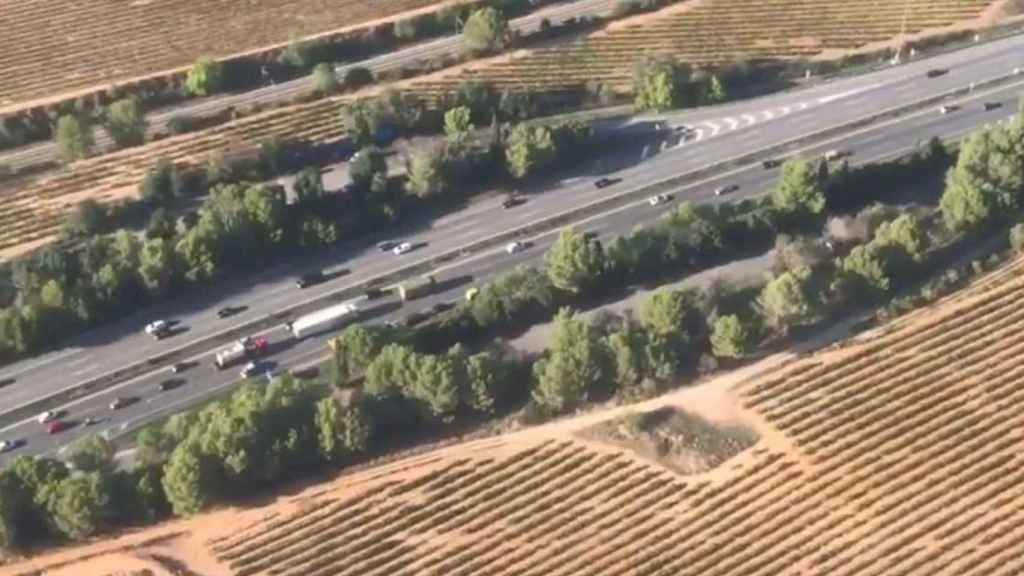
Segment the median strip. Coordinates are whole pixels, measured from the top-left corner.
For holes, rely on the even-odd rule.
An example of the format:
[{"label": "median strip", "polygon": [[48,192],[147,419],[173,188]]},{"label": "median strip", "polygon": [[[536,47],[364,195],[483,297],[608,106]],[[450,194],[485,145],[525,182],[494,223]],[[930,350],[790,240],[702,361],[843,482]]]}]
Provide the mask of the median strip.
[{"label": "median strip", "polygon": [[[648,195],[668,192],[685,184],[792,151],[811,142],[829,139],[883,120],[897,118],[934,105],[946,99],[972,93],[972,87],[963,87],[890,109],[717,162],[713,164],[586,204],[443,253],[295,305],[255,321],[231,328],[164,353],[108,373],[51,395],[25,404],[0,414],[0,427],[5,427],[31,417],[38,413],[110,387],[120,382],[147,374],[179,360],[201,354],[250,334],[275,327],[289,319],[313,311],[342,299],[358,296],[369,288],[398,283],[429,272],[444,264],[501,246],[512,240],[538,235],[628,204]],[[973,84],[973,91],[993,87],[1014,78],[1015,74],[1006,74]]]}]

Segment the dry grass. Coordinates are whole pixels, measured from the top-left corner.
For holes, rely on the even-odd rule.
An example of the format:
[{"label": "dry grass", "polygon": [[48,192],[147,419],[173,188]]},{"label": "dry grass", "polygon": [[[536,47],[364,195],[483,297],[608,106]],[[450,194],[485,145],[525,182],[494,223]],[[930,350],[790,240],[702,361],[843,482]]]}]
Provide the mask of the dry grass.
[{"label": "dry grass", "polygon": [[4,81],[0,85],[0,110],[24,107],[39,99],[48,100],[80,91],[189,66],[199,56],[225,57],[289,42],[293,38],[340,30],[437,4],[439,0],[285,0],[240,2],[236,0],[79,0],[71,4],[58,0],[3,0],[0,4],[0,66],[4,71]]},{"label": "dry grass", "polygon": [[[645,403],[637,411],[680,406],[702,419],[687,431],[742,425],[757,432],[758,443],[707,472],[684,477],[621,448],[579,439],[579,432],[629,413],[625,408],[590,414],[497,439],[466,444],[336,481],[329,491],[321,488],[255,510],[227,510],[96,546],[62,552],[1,570],[2,574],[23,574],[110,548],[111,552],[48,574],[99,574],[125,550],[175,559],[202,575],[387,576],[622,576],[640,574],[717,576],[799,575],[907,575],[996,576],[1019,574],[1024,567],[1024,468],[1020,449],[1024,430],[1024,264],[1018,262],[944,302],[842,347],[799,359],[770,359],[774,368],[753,378],[760,366]],[[127,544],[163,530],[189,534],[152,550]]]}]

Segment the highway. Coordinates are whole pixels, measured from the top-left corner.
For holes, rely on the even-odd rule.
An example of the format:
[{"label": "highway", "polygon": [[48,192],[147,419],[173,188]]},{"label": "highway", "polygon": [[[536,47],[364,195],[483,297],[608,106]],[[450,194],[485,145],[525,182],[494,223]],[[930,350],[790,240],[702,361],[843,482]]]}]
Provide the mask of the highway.
[{"label": "highway", "polygon": [[[1007,73],[1024,59],[1024,40],[1016,37],[924,62],[919,62],[804,90],[714,108],[636,119],[627,130],[653,119],[665,119],[675,126],[684,123],[707,131],[700,140],[692,139],[680,146],[671,141],[662,153],[657,145],[648,146],[647,159],[640,162],[640,153],[598,160],[577,175],[540,190],[522,190],[530,199],[525,205],[505,212],[497,198],[471,204],[466,209],[393,234],[391,238],[412,238],[427,245],[400,258],[377,252],[374,239],[359,247],[347,246],[304,262],[278,266],[257,276],[190,293],[186,298],[131,315],[123,321],[83,336],[62,350],[11,365],[0,373],[0,378],[14,377],[15,383],[0,389],[4,408],[12,408],[151,355],[274,312],[308,298],[313,298],[478,239],[517,227],[595,199],[616,194],[722,160],[937,93]],[[973,110],[986,98],[1007,100],[1021,88],[1017,80],[990,97],[980,95],[961,111],[944,116],[930,109],[901,120],[886,122],[822,147],[856,148],[854,161],[865,162],[878,155],[902,152],[933,135],[955,136],[1016,109],[1012,103],[987,114]],[[215,389],[219,382],[227,386],[232,374],[206,374],[208,358],[188,376],[189,386],[114,414],[110,426],[155,410],[169,410]],[[501,253],[466,262],[456,262],[440,275],[472,274],[476,281],[543,251],[543,241],[533,249],[511,258]],[[71,406],[69,419],[82,418],[117,394],[151,396],[160,377],[149,375],[128,383],[124,387]],[[605,234],[620,233],[657,214],[645,204],[603,216],[586,224]],[[38,424],[22,424],[0,431],[0,438],[25,438],[30,442],[16,453],[44,451],[75,436],[72,431],[53,438],[40,437]],[[770,184],[774,174],[759,168],[730,175],[719,181],[740,184],[740,195],[757,194]],[[142,325],[156,317],[177,320],[186,331],[159,343],[142,334]],[[321,286],[300,291],[292,284],[295,274],[314,268],[348,272]],[[277,353],[274,359],[286,366],[314,356],[323,344],[310,340]],[[708,200],[716,182],[678,192],[678,198]],[[213,311],[228,304],[249,308],[228,320],[218,320]],[[598,191],[592,181],[600,174],[624,179],[620,184]],[[949,67],[950,73],[927,81],[923,72],[932,67]],[[433,298],[452,298],[450,293]]]},{"label": "highway", "polygon": [[[240,364],[222,372],[213,367],[212,352],[192,358],[200,364],[181,374],[184,383],[174,391],[160,392],[157,384],[172,376],[165,372],[142,377],[65,406],[66,420],[75,426],[57,435],[48,435],[38,423],[26,422],[3,431],[0,437],[24,441],[24,445],[9,455],[54,452],[74,439],[88,433],[101,432],[116,435],[135,428],[145,421],[164,416],[203,401],[237,383]],[[805,155],[819,155],[828,149],[839,148],[853,152],[850,162],[855,165],[894,158],[912,151],[921,140],[934,136],[953,141],[983,125],[1005,121],[1017,110],[1019,87],[1014,86],[963,101],[961,110],[945,115],[929,109],[887,126],[871,127],[832,142],[820,143],[799,152]],[[669,206],[652,207],[642,200],[612,213],[600,215],[578,224],[578,228],[596,232],[603,239],[627,233],[639,224],[656,220],[682,201],[715,202],[759,195],[769,191],[778,176],[778,169],[766,170],[758,165],[739,169],[731,173],[677,189]],[[410,313],[429,309],[438,302],[455,302],[462,298],[468,287],[481,284],[518,265],[539,262],[558,232],[549,232],[531,239],[532,245],[525,251],[510,256],[503,250],[495,250],[438,270],[439,281],[458,278],[466,280],[446,291],[402,305],[393,295],[369,303],[363,322],[376,323],[402,319]],[[309,365],[324,357],[327,334],[296,341],[282,327],[266,332],[271,341],[271,355],[267,357],[275,371]],[[727,198],[714,196],[713,189],[725,184],[736,184],[741,187],[736,194]],[[137,403],[116,411],[109,409],[110,402],[117,397],[138,399]],[[1004,106],[986,112],[981,104],[987,101],[1000,101]],[[88,428],[80,423],[90,417],[100,421]],[[536,199],[508,213],[527,209]],[[756,128],[740,131],[750,138]],[[389,254],[378,257],[386,260],[394,257]]]},{"label": "highway", "polygon": [[[309,75],[242,93],[216,95],[204,98],[191,99],[180,105],[164,108],[147,115],[149,135],[166,131],[167,120],[179,116],[208,116],[229,108],[286,102],[311,91],[311,80]],[[336,66],[340,79],[352,67],[365,67],[379,74],[457,54],[462,48],[462,35],[454,35],[418,43],[402,49],[363,60]],[[559,25],[567,19],[604,16],[611,12],[616,0],[577,0],[550,6],[509,22],[510,29],[525,35],[537,31],[542,20],[547,19],[554,25]],[[57,146],[52,141],[39,143],[0,153],[0,163],[15,169],[58,160]],[[96,150],[110,150],[114,145],[104,130],[96,129],[94,135]]]}]

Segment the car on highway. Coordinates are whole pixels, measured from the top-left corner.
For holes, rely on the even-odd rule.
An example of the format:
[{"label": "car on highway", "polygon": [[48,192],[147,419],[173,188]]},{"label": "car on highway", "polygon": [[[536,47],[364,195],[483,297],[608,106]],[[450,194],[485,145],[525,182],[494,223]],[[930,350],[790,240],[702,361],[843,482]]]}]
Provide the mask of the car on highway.
[{"label": "car on highway", "polygon": [[783,164],[783,160],[779,159],[769,159],[762,162],[763,169],[773,169],[778,167]]},{"label": "car on highway", "polygon": [[4,453],[9,452],[13,450],[17,447],[17,443],[13,441],[5,440],[0,440],[0,453]]},{"label": "car on highway", "polygon": [[56,411],[49,410],[45,411],[37,416],[37,422],[41,424],[45,424],[55,420],[61,415]]},{"label": "car on highway", "polygon": [[509,195],[502,203],[503,209],[510,209],[525,203],[527,201],[519,196]]},{"label": "car on highway", "polygon": [[377,248],[382,252],[387,252],[392,250],[400,243],[397,241],[382,241],[377,244]]},{"label": "car on highway", "polygon": [[0,379],[0,388],[1,388],[14,384],[16,380],[14,377],[7,377],[9,378],[4,378]]},{"label": "car on highway", "polygon": [[1002,102],[985,102],[983,105],[985,111],[989,111],[997,109],[1002,107]]},{"label": "car on highway", "polygon": [[526,243],[519,241],[513,241],[506,246],[506,252],[511,255],[522,251],[526,249],[527,247]]},{"label": "car on highway", "polygon": [[949,71],[945,69],[931,69],[926,72],[926,78],[936,78],[945,75]]},{"label": "car on highway", "polygon": [[177,378],[172,378],[170,379],[166,379],[162,381],[158,384],[158,391],[163,392],[169,391],[179,387],[185,383],[183,379]]},{"label": "car on highway", "polygon": [[411,242],[402,242],[394,247],[392,250],[393,253],[398,256],[405,254],[412,250],[413,246]]},{"label": "car on highway", "polygon": [[939,113],[945,115],[955,111],[959,110],[959,106],[951,105],[943,105],[938,108]]},{"label": "car on highway", "polygon": [[323,282],[325,281],[325,277],[322,271],[313,271],[301,275],[296,281],[296,285],[300,290]]},{"label": "car on highway", "polygon": [[169,369],[171,373],[176,374],[184,371],[191,367],[192,364],[187,362],[177,362],[172,364]]},{"label": "car on highway", "polygon": [[109,407],[112,410],[119,410],[132,404],[135,400],[124,397],[119,397],[110,402]]},{"label": "car on highway", "polygon": [[267,366],[261,362],[249,362],[244,366],[240,372],[240,376],[243,378],[249,378],[259,373],[267,371]]},{"label": "car on highway", "polygon": [[92,417],[88,417],[83,420],[83,424],[88,427],[88,426],[92,426],[99,423],[100,421],[99,419]]},{"label": "car on highway", "polygon": [[165,320],[157,320],[147,324],[145,327],[145,333],[158,340],[162,338],[168,334],[170,330],[170,323]]},{"label": "car on highway", "polygon": [[216,314],[218,318],[223,319],[227,318],[236,314],[241,311],[241,308],[229,306],[217,309]]},{"label": "car on highway", "polygon": [[725,195],[730,194],[739,190],[739,185],[735,184],[731,184],[716,188],[714,192],[715,196],[721,196]]},{"label": "car on highway", "polygon": [[848,150],[837,149],[833,149],[825,152],[823,157],[826,162],[829,162],[841,159],[852,155],[852,152]]},{"label": "car on highway", "polygon": [[649,198],[648,202],[650,206],[655,207],[668,202],[672,199],[668,194],[659,194]]},{"label": "car on highway", "polygon": [[56,420],[49,423],[46,429],[48,434],[56,434],[62,432],[70,427],[69,423],[62,420]]},{"label": "car on highway", "polygon": [[612,185],[617,181],[610,178],[602,178],[594,182],[594,186],[599,189],[602,189]]}]

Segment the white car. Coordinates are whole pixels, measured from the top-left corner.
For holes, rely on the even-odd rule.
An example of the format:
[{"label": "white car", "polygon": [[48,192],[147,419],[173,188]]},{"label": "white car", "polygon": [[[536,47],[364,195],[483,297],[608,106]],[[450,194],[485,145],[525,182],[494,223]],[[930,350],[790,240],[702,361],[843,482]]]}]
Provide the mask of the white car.
[{"label": "white car", "polygon": [[413,245],[409,242],[402,242],[393,248],[392,250],[395,255],[402,255],[412,250]]},{"label": "white car", "polygon": [[0,443],[0,453],[5,453],[12,450],[17,446],[14,442],[6,440],[2,440]]},{"label": "white car", "polygon": [[522,242],[518,241],[510,242],[506,247],[506,252],[511,255],[511,254],[515,254],[527,248],[526,244]]},{"label": "white car", "polygon": [[651,197],[647,200],[651,207],[655,207],[668,202],[670,199],[668,195],[664,194],[660,194]]},{"label": "white car", "polygon": [[171,326],[164,320],[158,320],[150,323],[145,326],[145,333],[158,339],[167,333]]},{"label": "white car", "polygon": [[241,378],[248,378],[254,375],[260,371],[262,367],[258,364],[254,362],[248,362],[243,368],[240,373]]},{"label": "white car", "polygon": [[37,420],[40,424],[44,424],[56,420],[58,417],[58,413],[54,411],[45,411],[38,416]]},{"label": "white car", "polygon": [[940,113],[944,115],[949,113],[950,111],[950,107],[946,106],[942,106],[938,109]]}]

